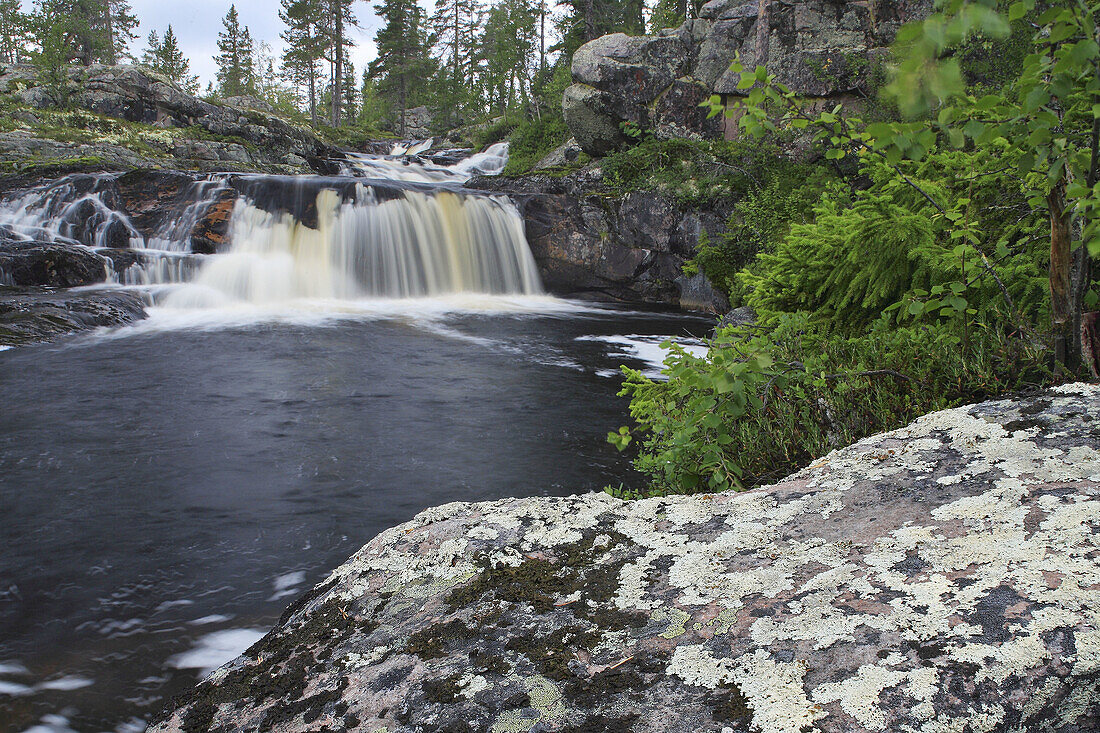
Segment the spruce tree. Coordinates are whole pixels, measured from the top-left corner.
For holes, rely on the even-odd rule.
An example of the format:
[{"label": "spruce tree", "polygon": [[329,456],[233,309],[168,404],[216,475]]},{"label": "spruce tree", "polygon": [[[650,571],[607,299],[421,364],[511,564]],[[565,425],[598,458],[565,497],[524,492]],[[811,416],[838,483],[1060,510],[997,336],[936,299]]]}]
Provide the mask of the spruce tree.
[{"label": "spruce tree", "polygon": [[640,35],[645,33],[644,12],[644,0],[565,0],[564,4],[570,9],[561,20],[559,29],[562,39],[560,48],[570,57],[579,46],[598,37],[611,33],[622,32],[632,35]]},{"label": "spruce tree", "polygon": [[162,40],[158,38],[155,30],[150,32],[147,43],[147,47],[142,56],[142,62],[156,72],[160,73],[179,84],[183,89],[193,94],[197,93],[199,86],[198,78],[190,73],[190,64],[179,47],[171,25],[169,24]]},{"label": "spruce tree", "polygon": [[481,39],[481,53],[484,65],[482,80],[490,110],[502,114],[519,101],[529,99],[531,72],[534,65],[537,18],[532,8],[523,0],[502,0],[490,10]]},{"label": "spruce tree", "polygon": [[215,57],[218,67],[216,74],[219,94],[225,97],[245,95],[254,93],[254,71],[252,41],[248,28],[241,25],[235,5],[231,5],[230,9],[223,19],[224,30],[218,34],[218,43],[219,55]]},{"label": "spruce tree", "polygon": [[141,62],[142,64],[151,68],[155,68],[160,50],[161,44],[159,37],[155,29],[149,32],[146,42],[146,48],[142,51]]},{"label": "spruce tree", "polygon": [[437,107],[447,111],[452,122],[457,121],[456,116],[472,99],[472,83],[478,59],[478,30],[482,20],[482,13],[475,0],[440,0],[436,5],[435,12],[428,23],[434,43],[433,48],[441,70]]},{"label": "spruce tree", "polygon": [[371,76],[369,69],[363,72],[360,92],[361,104],[358,119],[359,126],[372,130],[379,128],[385,115],[386,109],[386,103],[379,95],[376,82]]}]

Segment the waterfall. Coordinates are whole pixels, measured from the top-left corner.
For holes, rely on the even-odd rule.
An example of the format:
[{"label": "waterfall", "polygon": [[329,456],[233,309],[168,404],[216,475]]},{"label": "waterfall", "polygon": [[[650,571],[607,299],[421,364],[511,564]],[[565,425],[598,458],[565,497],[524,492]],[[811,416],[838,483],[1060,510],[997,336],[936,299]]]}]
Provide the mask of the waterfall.
[{"label": "waterfall", "polygon": [[188,203],[174,216],[168,217],[159,225],[154,233],[140,245],[147,249],[154,249],[173,252],[189,251],[192,232],[218,198],[229,187],[222,176],[196,180],[190,184],[184,192],[182,198]]},{"label": "waterfall", "polygon": [[112,186],[115,177],[107,174],[91,175],[76,174],[64,177],[46,186],[30,190],[0,206],[0,227],[6,235],[15,239],[54,242],[97,248],[128,247],[142,238],[125,215],[121,213]]},{"label": "waterfall", "polygon": [[[524,235],[522,219],[508,199],[446,190],[387,189],[356,183],[354,189],[342,192],[322,185],[313,196],[296,202],[303,212],[311,212],[316,219],[307,224],[290,211],[268,211],[253,200],[241,198],[234,209],[229,228],[230,251],[207,259],[190,287],[171,292],[164,303],[172,307],[191,307],[229,302],[276,303],[302,299],[412,298],[466,292],[493,294],[535,294],[541,292],[539,278]],[[267,189],[263,181],[252,188]]]},{"label": "waterfall", "polygon": [[[157,289],[159,303],[175,309],[244,303],[279,304],[300,300],[407,299],[462,293],[525,295],[541,294],[539,275],[525,238],[523,221],[510,199],[460,188],[472,175],[500,173],[507,159],[507,143],[499,143],[452,166],[438,166],[417,158],[356,155],[349,162],[354,174],[333,177],[215,174],[197,178],[181,173],[162,173],[163,179],[125,179],[117,174],[74,174],[0,202],[0,248],[4,239],[58,242],[99,251],[111,261],[108,281],[127,286],[173,286]],[[219,232],[210,240],[207,216],[218,201]]]}]

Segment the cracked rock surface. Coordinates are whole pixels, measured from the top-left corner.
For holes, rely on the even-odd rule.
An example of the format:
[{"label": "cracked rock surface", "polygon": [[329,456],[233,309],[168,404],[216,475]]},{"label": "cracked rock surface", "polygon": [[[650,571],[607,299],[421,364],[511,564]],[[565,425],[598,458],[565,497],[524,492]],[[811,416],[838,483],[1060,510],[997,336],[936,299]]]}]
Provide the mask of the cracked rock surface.
[{"label": "cracked rock surface", "polygon": [[602,494],[443,505],[379,535],[290,609],[266,637],[198,686],[149,730],[425,731],[514,733],[532,731],[863,732],[1095,731],[1100,719],[1100,387],[1078,383],[1017,400],[991,402],[930,414],[907,427],[839,449],[776,485],[741,493],[662,498],[626,503]]}]

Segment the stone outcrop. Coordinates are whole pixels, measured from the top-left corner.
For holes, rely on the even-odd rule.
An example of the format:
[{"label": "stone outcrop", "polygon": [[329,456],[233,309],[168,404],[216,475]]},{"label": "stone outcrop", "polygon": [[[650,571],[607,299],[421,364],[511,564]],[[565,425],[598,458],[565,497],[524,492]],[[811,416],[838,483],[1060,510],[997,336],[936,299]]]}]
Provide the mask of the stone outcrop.
[{"label": "stone outcrop", "polygon": [[0,284],[12,286],[32,286],[73,287],[89,285],[106,281],[110,265],[109,259],[86,248],[48,242],[28,241],[1,241],[0,246]]},{"label": "stone outcrop", "polygon": [[101,327],[126,325],[145,318],[145,297],[139,293],[115,289],[60,291],[44,288],[9,288],[0,286],[0,346],[13,346],[46,340],[62,335]]},{"label": "stone outcrop", "polygon": [[626,141],[622,124],[635,125],[661,137],[718,137],[726,133],[723,117],[709,118],[701,104],[715,94],[722,96],[744,94],[736,88],[740,76],[728,70],[737,54],[747,69],[761,64],[796,92],[806,96],[843,100],[866,90],[881,55],[903,23],[927,16],[932,4],[930,0],[801,0],[795,3],[772,0],[712,0],[703,6],[698,17],[655,36],[629,37],[621,33],[604,36],[579,47],[572,60],[573,84],[564,93],[563,108],[567,123],[583,150],[593,155],[603,155]]},{"label": "stone outcrop", "polygon": [[189,693],[149,731],[271,730],[507,732],[535,731],[830,733],[965,731],[1093,731],[1100,720],[1100,387],[1078,383],[1024,398],[946,410],[832,453],[775,485],[745,492],[624,502],[602,494],[441,505],[379,535],[288,610],[268,635]]},{"label": "stone outcrop", "polygon": [[515,201],[525,221],[526,236],[546,287],[552,292],[568,296],[673,304],[696,310],[724,313],[729,308],[724,296],[701,276],[685,277],[682,264],[696,253],[701,232],[715,239],[726,229],[727,207],[717,206],[705,210],[684,206],[668,195],[654,192],[633,192],[620,197],[613,195],[601,184],[599,170],[587,170],[559,178],[538,174],[515,178],[476,178],[469,186],[506,193]]},{"label": "stone outcrop", "polygon": [[68,67],[70,90],[66,104],[77,109],[152,127],[140,131],[139,140],[121,139],[121,134],[107,129],[95,142],[75,143],[50,139],[36,116],[45,114],[57,105],[54,93],[41,83],[35,69],[26,65],[0,65],[0,94],[32,111],[20,112],[27,128],[0,134],[0,146],[6,159],[18,166],[63,166],[67,160],[72,168],[95,166],[113,170],[160,165],[174,168],[209,171],[228,170],[297,173],[330,172],[329,159],[343,155],[308,131],[279,117],[264,103],[251,97],[235,97],[215,104],[187,93],[170,80],[140,66]]},{"label": "stone outcrop", "polygon": [[[415,140],[421,140],[432,137],[433,115],[427,107],[420,106],[405,111],[403,137]],[[400,133],[401,120],[397,119],[391,122],[394,131]]]}]

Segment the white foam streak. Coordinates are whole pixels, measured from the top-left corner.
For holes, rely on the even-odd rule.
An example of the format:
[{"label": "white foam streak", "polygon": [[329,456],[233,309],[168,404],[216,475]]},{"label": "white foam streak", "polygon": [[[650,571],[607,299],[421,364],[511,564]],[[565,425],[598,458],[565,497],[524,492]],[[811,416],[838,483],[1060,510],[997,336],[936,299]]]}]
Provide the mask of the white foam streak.
[{"label": "white foam streak", "polygon": [[[640,371],[649,378],[660,380],[667,379],[667,375],[663,374],[664,360],[671,351],[660,346],[664,341],[669,340],[683,348],[689,353],[701,357],[706,355],[708,348],[701,339],[686,337],[672,337],[661,335],[592,335],[578,337],[576,341],[596,341],[605,343],[613,347],[608,350],[608,356],[639,361],[645,365]],[[622,373],[617,370],[598,370],[597,375],[607,377],[621,377]]]},{"label": "white foam streak", "polygon": [[207,634],[199,639],[191,650],[174,656],[169,659],[169,665],[181,669],[196,669],[204,677],[224,664],[234,659],[264,636],[265,632],[257,629],[228,629]]}]

